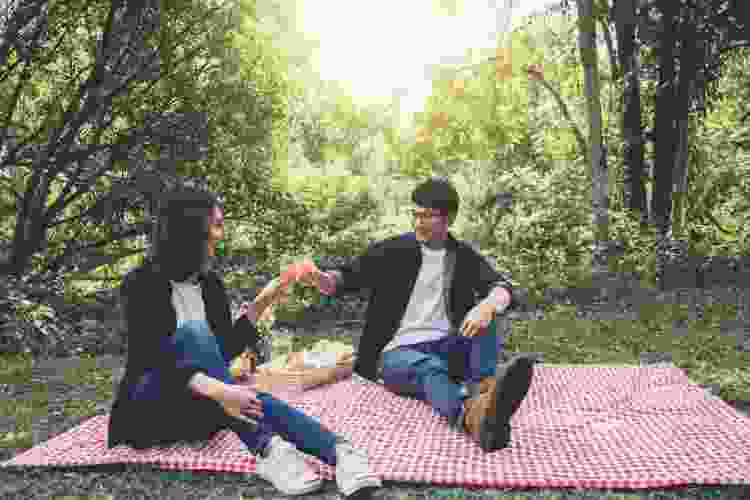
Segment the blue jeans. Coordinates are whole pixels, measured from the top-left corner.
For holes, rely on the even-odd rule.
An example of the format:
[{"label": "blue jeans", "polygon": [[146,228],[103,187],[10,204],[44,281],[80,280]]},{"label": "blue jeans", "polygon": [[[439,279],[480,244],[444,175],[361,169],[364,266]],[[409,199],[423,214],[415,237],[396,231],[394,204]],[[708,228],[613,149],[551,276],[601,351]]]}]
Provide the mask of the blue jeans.
[{"label": "blue jeans", "polygon": [[[449,336],[435,341],[406,346],[385,352],[381,355],[381,377],[386,388],[399,395],[409,396],[428,403],[440,415],[446,417],[452,426],[456,426],[460,421],[464,400],[469,396],[465,384],[475,384],[485,377],[494,376],[500,347],[494,330],[483,335],[471,338],[458,336]],[[461,358],[464,375],[464,384],[455,382],[449,371],[449,361],[451,356],[455,362],[456,357]]]},{"label": "blue jeans", "polygon": [[[257,420],[257,426],[226,416],[226,427],[234,431],[250,450],[256,454],[265,449],[273,435],[277,434],[304,452],[314,456],[331,466],[336,464],[335,446],[338,440],[337,435],[324,428],[317,420],[293,408],[283,401],[277,399],[268,393],[258,392],[258,399],[262,402],[263,416]],[[191,321],[178,326],[176,333],[163,342],[162,349],[170,349],[178,354],[178,360],[190,359],[197,362],[205,373],[226,383],[232,383],[232,377],[228,370],[228,360],[224,356],[221,348],[205,322]],[[145,373],[131,393],[132,399],[144,401],[151,400],[158,401],[164,390],[158,369]]]}]

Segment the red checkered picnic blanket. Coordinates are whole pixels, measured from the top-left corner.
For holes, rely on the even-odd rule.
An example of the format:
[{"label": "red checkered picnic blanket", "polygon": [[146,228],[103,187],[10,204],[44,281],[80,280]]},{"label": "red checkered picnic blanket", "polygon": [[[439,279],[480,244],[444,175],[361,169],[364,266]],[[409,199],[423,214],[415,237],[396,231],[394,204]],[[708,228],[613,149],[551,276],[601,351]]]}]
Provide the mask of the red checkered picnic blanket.
[{"label": "red checkered picnic blanket", "polygon": [[[512,419],[512,437],[510,447],[486,454],[463,433],[450,429],[445,420],[424,403],[394,395],[381,386],[356,377],[306,392],[277,395],[316,418],[333,430],[345,434],[358,446],[368,450],[374,470],[385,480],[477,487],[544,487],[647,488],[702,484],[750,484],[750,420],[688,379],[680,368],[628,367],[536,366],[536,375],[528,396]],[[209,442],[137,451],[124,446],[106,449],[107,416],[97,416],[62,434],[23,453],[3,465],[86,465],[127,462],[152,463],[161,468],[245,472],[254,471],[254,459],[234,433],[224,430]],[[312,460],[326,478],[331,480],[333,469]]]}]

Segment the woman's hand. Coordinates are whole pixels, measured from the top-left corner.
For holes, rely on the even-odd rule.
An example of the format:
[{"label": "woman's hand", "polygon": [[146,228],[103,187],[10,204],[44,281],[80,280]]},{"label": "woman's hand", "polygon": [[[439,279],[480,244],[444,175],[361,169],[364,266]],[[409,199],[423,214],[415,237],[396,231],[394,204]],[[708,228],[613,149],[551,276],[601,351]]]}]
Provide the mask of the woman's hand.
[{"label": "woman's hand", "polygon": [[[286,302],[289,298],[289,293],[288,286],[282,282],[279,278],[275,278],[268,283],[258,295],[256,301],[263,302],[264,308],[272,304],[279,302]],[[261,310],[260,314],[262,314]]]},{"label": "woman's hand", "polygon": [[262,418],[263,414],[262,402],[257,397],[257,392],[250,387],[241,385],[229,384],[225,384],[224,388],[218,396],[216,400],[224,409],[227,414],[233,417],[247,422],[251,422],[250,418],[257,419]]},{"label": "woman's hand", "polygon": [[251,303],[245,303],[240,306],[240,316],[246,315],[252,323],[256,323],[260,319],[266,319],[272,312],[271,306],[279,302],[285,303],[289,298],[289,293],[287,287],[281,284],[280,280],[277,278],[270,282],[262,289]]},{"label": "woman's hand", "polygon": [[323,273],[317,269],[307,270],[300,276],[299,281],[306,286],[311,287],[318,289],[320,288],[321,278]]}]

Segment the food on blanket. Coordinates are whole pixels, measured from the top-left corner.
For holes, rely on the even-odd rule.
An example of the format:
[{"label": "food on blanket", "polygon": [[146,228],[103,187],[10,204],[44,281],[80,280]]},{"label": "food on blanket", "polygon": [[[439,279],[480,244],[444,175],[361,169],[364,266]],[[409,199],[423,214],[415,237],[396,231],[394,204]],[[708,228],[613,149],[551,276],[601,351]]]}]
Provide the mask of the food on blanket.
[{"label": "food on blanket", "polygon": [[256,370],[257,357],[252,351],[246,350],[246,351],[237,356],[232,362],[229,369],[230,374],[236,379],[240,379],[247,375],[255,372]]},{"label": "food on blanket", "polygon": [[[336,356],[337,363],[353,363],[354,357],[353,349],[351,345],[341,342],[332,341],[323,339],[315,343],[307,350],[303,352],[293,352],[288,355],[275,356],[271,361],[257,367],[259,372],[271,370],[296,369],[304,368],[304,352],[317,353],[312,355],[313,358],[317,357]],[[310,369],[314,366],[306,366]]]},{"label": "food on blanket", "polygon": [[353,363],[354,357],[353,352],[344,353],[312,351],[304,351],[290,354],[288,359],[287,368],[302,370],[312,368],[332,368],[342,364]]},{"label": "food on blanket", "polygon": [[[321,340],[312,346],[310,350],[277,357],[270,362],[258,367],[254,382],[258,389],[272,392],[275,387],[295,387],[301,391],[340,380],[352,375],[355,358],[352,346],[344,343],[325,340]],[[306,357],[313,359],[323,359],[330,358],[336,360],[329,366],[320,366],[306,363]]]}]

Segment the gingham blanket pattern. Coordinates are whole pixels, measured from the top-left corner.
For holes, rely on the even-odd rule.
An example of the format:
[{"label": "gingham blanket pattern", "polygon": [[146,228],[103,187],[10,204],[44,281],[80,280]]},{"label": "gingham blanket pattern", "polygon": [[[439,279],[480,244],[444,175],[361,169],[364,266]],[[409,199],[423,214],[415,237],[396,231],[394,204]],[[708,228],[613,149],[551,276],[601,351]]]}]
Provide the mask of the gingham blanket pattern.
[{"label": "gingham blanket pattern", "polygon": [[[392,394],[381,386],[356,377],[303,393],[281,392],[276,395],[315,417],[332,430],[346,434],[355,444],[368,450],[373,468],[385,480],[487,488],[526,487],[652,488],[704,484],[750,484],[750,419],[690,381],[680,368],[630,367],[550,366],[537,365],[532,388],[511,422],[513,430],[510,447],[486,454],[465,435],[454,430],[425,403]],[[51,466],[88,465],[125,462],[150,463],[165,469],[254,472],[254,459],[235,434],[223,430],[209,442],[137,451],[124,446],[106,449],[107,415],[94,417],[75,428],[33,448],[2,464],[8,466]],[[327,480],[333,478],[333,468],[311,460]]]}]

